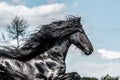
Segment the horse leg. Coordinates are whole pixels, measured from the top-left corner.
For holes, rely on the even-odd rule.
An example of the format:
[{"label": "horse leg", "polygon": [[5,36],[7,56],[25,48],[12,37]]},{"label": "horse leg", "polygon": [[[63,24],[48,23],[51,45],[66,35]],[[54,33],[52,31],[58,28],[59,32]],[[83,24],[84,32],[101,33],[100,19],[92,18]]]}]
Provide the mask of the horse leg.
[{"label": "horse leg", "polygon": [[70,73],[66,73],[66,74],[59,77],[58,80],[80,80],[81,79],[80,75],[76,72],[72,72]]}]

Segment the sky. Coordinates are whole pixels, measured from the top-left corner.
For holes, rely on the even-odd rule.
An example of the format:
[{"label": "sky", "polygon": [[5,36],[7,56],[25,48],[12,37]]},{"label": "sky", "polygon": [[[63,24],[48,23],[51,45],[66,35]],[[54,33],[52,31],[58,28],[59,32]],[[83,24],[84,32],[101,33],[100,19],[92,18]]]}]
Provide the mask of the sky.
[{"label": "sky", "polygon": [[[89,56],[81,55],[81,53],[73,44],[70,48],[67,57],[66,61],[67,67],[67,72],[72,72],[77,71],[82,76],[91,76],[100,77],[104,75],[109,74],[115,76],[120,76],[120,49],[119,45],[120,37],[119,38],[120,30],[120,4],[120,0],[0,0],[0,29],[1,29],[0,33],[6,33],[5,29],[6,27],[16,15],[19,16],[23,17],[28,20],[29,25],[29,29],[32,33],[39,26],[49,23],[53,21],[58,20],[65,19],[66,16],[70,15],[81,16],[82,18],[82,23],[87,35],[91,41],[94,48],[94,50],[93,54]],[[10,41],[13,42],[14,44],[14,41]]]}]

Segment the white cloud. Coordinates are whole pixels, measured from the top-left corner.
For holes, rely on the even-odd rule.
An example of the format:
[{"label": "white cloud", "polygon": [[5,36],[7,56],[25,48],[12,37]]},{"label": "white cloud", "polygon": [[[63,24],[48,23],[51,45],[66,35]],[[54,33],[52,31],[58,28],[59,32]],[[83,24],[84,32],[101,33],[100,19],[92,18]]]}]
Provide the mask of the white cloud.
[{"label": "white cloud", "polygon": [[43,5],[31,8],[21,5],[15,6],[16,5],[11,5],[4,2],[0,2],[0,8],[1,6],[0,11],[0,16],[1,14],[0,19],[1,19],[0,26],[3,27],[1,26],[6,26],[14,17],[16,15],[23,17],[25,17],[28,21],[30,24],[30,26],[36,26],[48,23],[49,22],[53,21],[54,18],[58,18],[56,19],[63,17],[63,13],[64,15],[63,11],[65,8],[65,4],[61,4],[63,3],[59,4],[57,3],[53,4]]},{"label": "white cloud", "polygon": [[[72,46],[70,47],[68,53],[73,54],[79,54],[82,55],[84,53],[78,48],[74,45],[70,45]],[[81,53],[82,53],[82,54],[81,54]]]},{"label": "white cloud", "polygon": [[101,58],[108,59],[119,59],[120,57],[120,52],[108,50],[102,49],[98,49],[97,51],[99,55],[100,53],[101,57]]},{"label": "white cloud", "polygon": [[31,30],[28,32],[31,33],[30,31],[34,31],[36,28],[37,27],[41,25],[43,25],[51,22],[57,19],[59,19],[57,20],[63,19],[64,15],[65,17],[64,12],[66,5],[61,3],[62,4],[57,3],[45,5],[41,5],[36,7],[31,8],[21,5],[12,5],[5,2],[0,2],[0,20],[1,18],[0,25],[0,29],[1,29],[0,33],[4,32],[6,37],[7,35],[7,34],[5,30],[5,27],[9,24],[10,24],[12,20],[16,15],[22,17],[24,17],[28,22],[29,26],[28,30]]},{"label": "white cloud", "polygon": [[98,77],[99,78],[106,75],[107,74],[109,74],[113,76],[120,76],[120,71],[119,73],[120,67],[120,63],[119,62],[115,62],[103,63],[90,62],[84,61],[86,62],[82,62],[78,61],[80,62],[75,62],[72,64],[68,64],[67,67],[67,72],[78,72],[81,76],[85,76]]}]

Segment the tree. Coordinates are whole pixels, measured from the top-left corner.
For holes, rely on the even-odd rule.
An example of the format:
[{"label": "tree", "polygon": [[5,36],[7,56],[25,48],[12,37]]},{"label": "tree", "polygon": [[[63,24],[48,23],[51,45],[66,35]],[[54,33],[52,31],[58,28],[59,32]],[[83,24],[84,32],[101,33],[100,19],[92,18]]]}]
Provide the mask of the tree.
[{"label": "tree", "polygon": [[101,78],[101,80],[119,80],[118,77],[111,77],[108,73],[107,75]]},{"label": "tree", "polygon": [[[26,32],[25,31],[28,26],[27,21],[23,18],[16,16],[12,21],[10,25],[7,26],[7,29],[10,36],[10,38],[14,39],[12,40],[16,39],[17,43],[17,48],[21,47],[20,46],[20,43],[19,43],[22,37],[23,38],[25,36]],[[20,38],[20,36],[21,36],[21,37]]]}]

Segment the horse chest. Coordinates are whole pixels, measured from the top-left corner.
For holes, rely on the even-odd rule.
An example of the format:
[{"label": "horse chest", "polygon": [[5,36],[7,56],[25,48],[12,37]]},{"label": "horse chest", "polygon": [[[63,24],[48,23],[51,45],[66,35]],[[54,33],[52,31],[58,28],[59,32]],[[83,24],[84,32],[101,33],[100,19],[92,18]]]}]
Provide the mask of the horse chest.
[{"label": "horse chest", "polygon": [[58,76],[60,74],[64,73],[65,71],[65,67],[64,63],[57,62],[49,58],[50,59],[47,58],[42,60],[36,60],[32,62],[35,62],[31,64],[35,66],[33,67],[37,67],[34,69],[37,69],[39,71],[39,75],[42,76],[46,77],[47,79]]}]

